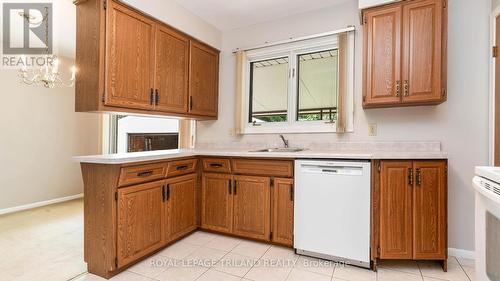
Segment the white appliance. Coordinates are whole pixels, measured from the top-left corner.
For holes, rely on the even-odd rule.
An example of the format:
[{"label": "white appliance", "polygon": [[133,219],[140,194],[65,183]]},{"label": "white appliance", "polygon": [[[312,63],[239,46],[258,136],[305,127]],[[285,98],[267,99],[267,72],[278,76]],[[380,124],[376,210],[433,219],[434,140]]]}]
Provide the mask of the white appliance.
[{"label": "white appliance", "polygon": [[382,5],[395,2],[399,1],[397,0],[359,0],[358,7],[359,5],[359,9],[364,9],[370,7]]},{"label": "white appliance", "polygon": [[473,184],[475,191],[475,261],[476,280],[487,280],[496,281],[500,280],[500,167],[476,167],[475,171],[476,175],[473,179]]},{"label": "white appliance", "polygon": [[294,247],[297,253],[346,263],[364,267],[370,267],[370,200],[371,164],[367,161],[329,161],[307,160],[295,160]]}]

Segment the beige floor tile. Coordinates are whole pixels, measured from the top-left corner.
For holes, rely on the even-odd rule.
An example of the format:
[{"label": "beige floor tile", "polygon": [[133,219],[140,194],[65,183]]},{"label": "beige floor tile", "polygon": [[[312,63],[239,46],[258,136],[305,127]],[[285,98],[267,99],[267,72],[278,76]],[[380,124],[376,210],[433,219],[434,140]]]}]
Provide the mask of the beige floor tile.
[{"label": "beige floor tile", "polygon": [[186,261],[194,263],[196,265],[198,265],[206,267],[211,267],[215,265],[221,258],[227,254],[227,252],[222,251],[214,249],[203,247],[201,247],[185,258]]},{"label": "beige floor tile", "polygon": [[211,269],[210,269],[195,281],[238,281],[242,278],[228,274]]},{"label": "beige floor tile", "polygon": [[308,271],[325,275],[330,276],[332,276],[333,273],[335,268],[335,262],[320,259],[309,257],[304,256],[300,256],[297,261],[295,267],[295,268]]},{"label": "beige floor tile", "polygon": [[436,262],[420,261],[422,262],[418,262],[421,272],[424,277],[428,277],[446,280],[455,281],[469,281],[469,279],[464,271],[460,265],[456,262],[448,262],[448,272],[444,272],[442,268],[440,263]]},{"label": "beige floor tile", "polygon": [[219,235],[201,231],[198,231],[181,240],[183,242],[189,243],[189,244],[201,246],[205,245],[213,240],[219,236]]},{"label": "beige floor tile", "polygon": [[[110,279],[108,280],[111,281],[153,281],[155,280],[132,272],[124,271]],[[106,281],[106,279],[100,277],[89,273],[72,280],[73,281]]]},{"label": "beige floor tile", "polygon": [[182,240],[171,245],[166,248],[158,253],[158,255],[175,259],[183,259],[194,252],[195,251],[200,248],[200,246],[187,243]]},{"label": "beige floor tile", "polygon": [[301,270],[296,268],[294,268],[290,273],[286,280],[287,281],[305,281],[303,280],[312,281],[330,281],[331,277],[326,275],[316,273],[308,271]]},{"label": "beige floor tile", "polygon": [[253,266],[258,260],[257,258],[253,258],[240,255],[233,253],[229,253],[223,257],[214,267],[216,270],[233,275],[241,277],[244,277]]},{"label": "beige floor tile", "polygon": [[219,236],[214,239],[205,245],[205,247],[224,251],[228,252],[235,248],[238,245],[244,240],[227,236]]},{"label": "beige floor tile", "polygon": [[285,266],[292,267],[294,267],[296,261],[299,257],[299,255],[296,255],[292,249],[284,247],[274,245],[269,248],[261,258],[261,260],[279,261],[279,262]]},{"label": "beige floor tile", "polygon": [[292,269],[291,267],[283,267],[263,266],[259,266],[255,265],[245,276],[246,279],[250,279],[256,281],[285,281]]},{"label": "beige floor tile", "polygon": [[146,259],[134,265],[127,269],[128,271],[149,277],[153,278],[157,276],[164,271],[174,266],[177,260],[157,255]]},{"label": "beige floor tile", "polygon": [[376,273],[369,269],[360,268],[352,266],[346,266],[340,265],[335,268],[334,274],[333,272],[333,277],[336,278],[353,281],[376,281],[377,277]]},{"label": "beige floor tile", "polygon": [[417,262],[416,261],[396,260],[384,260],[379,262],[379,268],[387,269],[392,270],[409,273],[412,274],[421,275],[421,273]]},{"label": "beige floor tile", "polygon": [[466,273],[470,280],[475,281],[476,279],[475,272],[475,268],[473,266],[469,266],[463,265],[462,267]]},{"label": "beige floor tile", "polygon": [[461,258],[457,258],[458,261],[460,265],[465,266],[474,267],[475,265],[475,260],[473,259]]},{"label": "beige floor tile", "polygon": [[206,272],[209,268],[198,266],[187,266],[183,267],[179,267],[171,268],[163,272],[154,279],[162,281],[192,281],[196,279]]},{"label": "beige floor tile", "polygon": [[423,279],[419,271],[418,275],[399,271],[391,270],[380,268],[377,273],[378,277],[378,281],[398,281],[402,280],[409,281],[422,281]]},{"label": "beige floor tile", "polygon": [[263,256],[266,251],[270,248],[270,245],[262,243],[251,241],[243,241],[230,252],[241,255],[255,258],[259,258]]}]

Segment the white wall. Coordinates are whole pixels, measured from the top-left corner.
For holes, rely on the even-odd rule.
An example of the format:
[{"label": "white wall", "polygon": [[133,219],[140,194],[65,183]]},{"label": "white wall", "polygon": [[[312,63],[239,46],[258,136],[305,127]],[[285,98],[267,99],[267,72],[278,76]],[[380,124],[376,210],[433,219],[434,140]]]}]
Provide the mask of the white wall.
[{"label": "white wall", "polygon": [[[480,1],[458,0],[449,1],[448,86],[448,101],[438,106],[363,110],[361,106],[362,100],[362,29],[359,25],[359,17],[356,0],[337,6],[226,32],[223,35],[223,51],[221,56],[219,121],[199,122],[197,139],[199,143],[248,142],[259,143],[263,142],[279,144],[278,135],[250,135],[242,137],[233,136],[234,127],[235,79],[235,64],[234,55],[230,52],[234,48],[261,44],[267,41],[273,41],[343,28],[349,25],[357,25],[356,39],[355,104],[355,133],[340,135],[332,134],[299,134],[287,136],[292,144],[299,142],[309,142],[313,137],[315,142],[326,142],[372,140],[376,141],[395,140],[401,141],[436,140],[442,142],[442,149],[449,153],[449,247],[470,250],[474,250],[474,204],[471,183],[474,165],[488,165],[488,93],[489,15],[491,8],[490,1]],[[368,137],[368,123],[378,123],[378,137]]]},{"label": "white wall", "polygon": [[[79,164],[72,161],[73,156],[99,153],[99,115],[74,112],[74,88],[47,89],[42,87],[33,87],[21,84],[18,79],[16,70],[0,70],[0,78],[2,106],[0,117],[0,210],[2,209],[83,193],[83,184]],[[63,59],[63,65],[72,65]]]},{"label": "white wall", "polygon": [[173,0],[150,0],[146,1],[142,0],[124,0],[124,2],[158,19],[190,35],[199,40],[219,49],[222,43],[222,33],[212,25],[192,13]]}]

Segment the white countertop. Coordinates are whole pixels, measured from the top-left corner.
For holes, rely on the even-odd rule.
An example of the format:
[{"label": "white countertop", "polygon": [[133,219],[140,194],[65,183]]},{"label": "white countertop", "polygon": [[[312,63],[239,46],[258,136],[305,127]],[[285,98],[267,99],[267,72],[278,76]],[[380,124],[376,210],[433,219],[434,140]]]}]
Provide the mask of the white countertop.
[{"label": "white countertop", "polygon": [[322,150],[307,149],[299,152],[251,152],[247,149],[196,149],[192,150],[180,149],[168,150],[141,152],[100,155],[82,156],[72,157],[75,161],[83,163],[114,164],[121,164],[146,161],[161,160],[165,160],[175,158],[195,156],[243,157],[270,158],[307,159],[447,159],[447,154],[439,151],[418,151],[412,152],[376,151],[372,152],[366,151],[344,151]]}]

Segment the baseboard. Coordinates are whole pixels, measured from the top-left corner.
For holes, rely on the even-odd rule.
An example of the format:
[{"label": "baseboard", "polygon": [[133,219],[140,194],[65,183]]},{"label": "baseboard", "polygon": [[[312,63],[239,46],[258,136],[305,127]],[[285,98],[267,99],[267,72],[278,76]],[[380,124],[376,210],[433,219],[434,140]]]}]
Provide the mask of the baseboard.
[{"label": "baseboard", "polygon": [[474,251],[471,251],[462,249],[452,248],[448,248],[448,253],[451,257],[452,256],[459,258],[462,258],[474,260],[475,259],[475,255]]},{"label": "baseboard", "polygon": [[2,215],[21,211],[35,208],[63,202],[68,201],[75,199],[81,198],[83,197],[83,193],[78,194],[65,197],[58,198],[45,201],[37,202],[29,204],[13,207],[4,209],[0,209],[0,215]]}]

